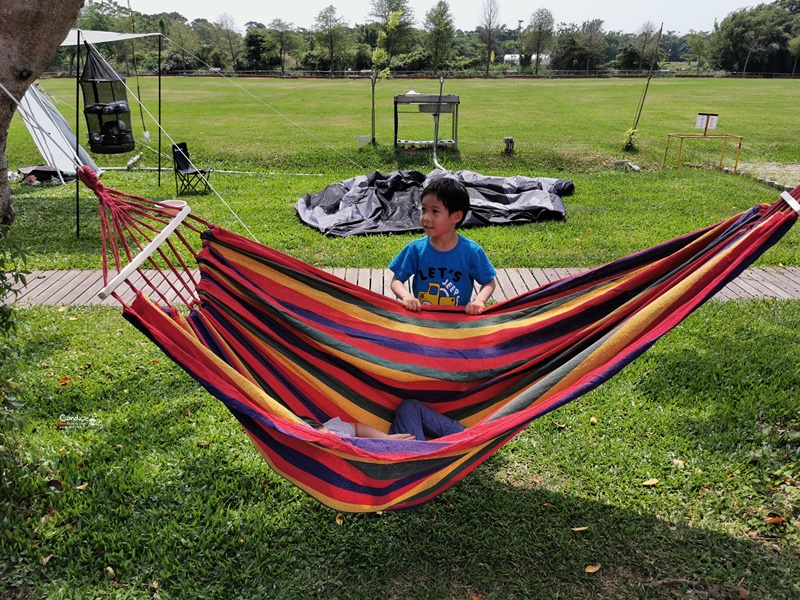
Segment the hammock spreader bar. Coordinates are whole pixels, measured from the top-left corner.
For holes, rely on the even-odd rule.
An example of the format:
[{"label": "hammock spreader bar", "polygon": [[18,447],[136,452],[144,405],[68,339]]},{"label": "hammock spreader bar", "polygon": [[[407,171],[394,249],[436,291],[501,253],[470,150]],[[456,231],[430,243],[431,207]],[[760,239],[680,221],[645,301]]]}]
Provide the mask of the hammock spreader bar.
[{"label": "hammock spreader bar", "polygon": [[141,251],[131,262],[122,269],[98,294],[101,299],[105,299],[113,292],[149,259],[184,220],[187,217],[191,210],[188,204],[181,202],[182,206],[176,215],[158,235],[145,247]]},{"label": "hammock spreader bar", "polygon": [[783,191],[780,196],[796,213],[800,214],[800,205],[787,191]]},{"label": "hammock spreader bar", "polygon": [[[590,391],[621,370],[738,275],[787,232],[799,216],[789,205],[800,196],[800,187],[771,205],[759,205],[730,219],[488,307],[482,315],[472,316],[444,306],[410,314],[399,302],[350,283],[279,252],[189,215],[147,264],[126,282],[137,293],[131,302],[114,293],[124,307],[124,316],[231,410],[271,468],[328,507],[351,512],[410,509],[430,501],[472,471],[534,419]],[[335,416],[388,430],[395,406],[411,396],[462,422],[467,428],[459,434],[424,442],[339,437],[309,428],[298,417],[330,418]],[[132,261],[132,248],[148,245],[130,238],[163,228],[169,220],[155,203],[108,190],[83,172],[80,178],[97,193],[104,214],[105,248],[120,271],[124,257]],[[178,301],[165,301],[164,286],[147,272],[156,268],[177,280]],[[190,243],[189,233],[202,235],[202,250]],[[198,263],[199,280],[185,263],[189,257]]]}]

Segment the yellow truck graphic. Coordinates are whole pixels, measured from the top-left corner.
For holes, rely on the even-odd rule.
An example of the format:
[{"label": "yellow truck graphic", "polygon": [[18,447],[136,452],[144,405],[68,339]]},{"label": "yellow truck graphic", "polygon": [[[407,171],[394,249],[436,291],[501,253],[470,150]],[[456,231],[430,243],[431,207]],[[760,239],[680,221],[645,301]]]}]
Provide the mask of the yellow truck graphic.
[{"label": "yellow truck graphic", "polygon": [[443,296],[441,294],[441,286],[437,283],[428,283],[428,291],[422,291],[418,293],[418,298],[423,305],[448,305],[455,306],[457,303],[457,297]]}]

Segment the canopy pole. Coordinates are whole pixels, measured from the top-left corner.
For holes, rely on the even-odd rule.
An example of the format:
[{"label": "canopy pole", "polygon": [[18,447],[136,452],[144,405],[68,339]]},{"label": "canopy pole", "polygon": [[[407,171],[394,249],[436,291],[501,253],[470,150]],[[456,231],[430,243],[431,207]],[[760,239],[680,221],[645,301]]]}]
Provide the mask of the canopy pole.
[{"label": "canopy pole", "polygon": [[163,35],[158,35],[158,42],[159,51],[158,56],[158,186],[161,186],[162,149],[162,129],[161,125],[162,117],[162,77],[161,73],[162,69],[162,45]]},{"label": "canopy pole", "polygon": [[442,92],[444,80],[443,76],[440,76],[440,88],[436,113],[434,115],[434,130],[433,153],[433,160],[436,167],[441,170],[446,170],[439,163],[437,159],[438,136],[441,106]]},{"label": "canopy pole", "polygon": [[[75,104],[76,116],[75,139],[75,150],[76,156],[80,156],[80,88],[80,45],[81,31],[76,29],[76,97]],[[76,207],[76,238],[80,238],[80,180],[76,173],[75,189]]]}]

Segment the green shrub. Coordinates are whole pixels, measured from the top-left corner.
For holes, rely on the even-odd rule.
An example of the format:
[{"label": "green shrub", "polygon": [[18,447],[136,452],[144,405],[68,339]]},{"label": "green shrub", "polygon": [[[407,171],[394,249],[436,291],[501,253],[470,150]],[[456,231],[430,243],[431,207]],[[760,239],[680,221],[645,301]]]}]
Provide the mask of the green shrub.
[{"label": "green shrub", "polygon": [[625,133],[623,141],[623,150],[627,152],[634,152],[637,150],[636,141],[636,135],[638,130],[633,128],[629,128]]}]

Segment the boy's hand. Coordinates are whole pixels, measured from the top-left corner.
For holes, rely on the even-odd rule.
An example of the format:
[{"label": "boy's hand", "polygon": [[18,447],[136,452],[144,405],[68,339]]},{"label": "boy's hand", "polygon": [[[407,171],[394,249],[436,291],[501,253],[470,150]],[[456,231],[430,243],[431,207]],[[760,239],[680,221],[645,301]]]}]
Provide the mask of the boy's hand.
[{"label": "boy's hand", "polygon": [[403,305],[407,310],[416,312],[421,310],[422,305],[419,299],[410,295],[402,300]]},{"label": "boy's hand", "polygon": [[398,433],[396,434],[389,434],[388,437],[389,439],[408,440],[416,440],[415,436],[411,434],[407,433]]},{"label": "boy's hand", "polygon": [[485,304],[479,301],[473,300],[468,303],[465,308],[465,312],[470,315],[478,315],[482,313],[485,308]]},{"label": "boy's hand", "polygon": [[470,315],[479,315],[484,311],[486,302],[490,298],[497,286],[496,278],[494,278],[482,286],[481,287],[478,294],[465,306],[465,312]]},{"label": "boy's hand", "polygon": [[405,308],[410,311],[420,311],[422,306],[420,300],[410,293],[406,287],[404,282],[398,280],[396,276],[393,276],[391,281],[390,288],[401,302],[402,302]]}]

